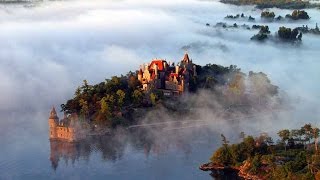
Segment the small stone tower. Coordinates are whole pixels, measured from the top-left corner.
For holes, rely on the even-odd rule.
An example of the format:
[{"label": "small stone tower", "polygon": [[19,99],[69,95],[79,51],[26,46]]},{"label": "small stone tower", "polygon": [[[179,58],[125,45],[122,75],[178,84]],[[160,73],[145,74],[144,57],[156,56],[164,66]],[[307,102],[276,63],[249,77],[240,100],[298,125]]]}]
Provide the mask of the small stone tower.
[{"label": "small stone tower", "polygon": [[50,113],[49,120],[48,119],[49,127],[49,135],[50,139],[58,138],[57,137],[57,135],[56,128],[59,122],[59,119],[56,112],[55,108],[53,107]]}]

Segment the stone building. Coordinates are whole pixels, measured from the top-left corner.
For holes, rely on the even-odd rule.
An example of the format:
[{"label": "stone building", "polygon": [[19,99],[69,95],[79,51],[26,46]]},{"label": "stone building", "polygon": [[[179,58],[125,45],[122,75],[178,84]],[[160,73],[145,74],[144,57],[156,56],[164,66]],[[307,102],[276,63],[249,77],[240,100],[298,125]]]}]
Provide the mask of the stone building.
[{"label": "stone building", "polygon": [[74,142],[79,140],[85,138],[85,134],[81,129],[80,124],[76,123],[77,119],[76,115],[71,115],[71,117],[68,117],[65,115],[64,119],[59,120],[55,108],[53,107],[50,113],[49,120],[48,119],[49,127],[49,136],[50,140],[61,140],[70,142]]},{"label": "stone building", "polygon": [[162,91],[165,96],[176,96],[181,94],[189,89],[189,84],[192,79],[197,75],[196,69],[196,65],[190,59],[188,53],[185,53],[183,59],[176,66],[174,63],[170,64],[166,60],[160,59],[155,59],[151,61],[151,63],[146,64],[142,65],[138,73],[138,79],[142,84],[144,91],[148,91],[154,89]]}]

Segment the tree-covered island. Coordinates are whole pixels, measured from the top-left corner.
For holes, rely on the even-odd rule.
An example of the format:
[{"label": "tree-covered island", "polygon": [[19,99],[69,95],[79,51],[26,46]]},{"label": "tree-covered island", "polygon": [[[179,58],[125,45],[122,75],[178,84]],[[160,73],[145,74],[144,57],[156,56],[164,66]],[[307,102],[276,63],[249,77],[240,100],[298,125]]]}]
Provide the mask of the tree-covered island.
[{"label": "tree-covered island", "polygon": [[[239,105],[247,107],[248,111],[265,109],[266,106],[270,107],[280,102],[278,95],[278,87],[271,84],[266,74],[251,72],[247,75],[235,66],[225,67],[214,64],[208,64],[203,66],[195,64],[186,53],[184,58],[176,64],[160,59],[155,59],[148,63],[143,65],[135,72],[130,72],[125,75],[116,76],[94,85],[90,85],[85,79],[82,85],[77,88],[73,98],[60,106],[65,115],[65,120],[69,117],[78,117],[77,119],[82,122],[86,122],[90,126],[95,126],[113,128],[119,126],[128,126],[136,124],[147,115],[149,111],[156,109],[159,107],[164,108],[173,116],[183,117],[192,114],[193,104],[192,99],[204,91],[208,92],[215,97],[213,100],[219,104],[219,109]],[[218,110],[216,104],[209,107]],[[163,121],[160,116],[156,122]]]},{"label": "tree-covered island", "polygon": [[320,154],[318,147],[319,128],[315,127],[310,124],[305,124],[304,126],[298,129],[284,129],[279,131],[278,134],[280,139],[276,142],[264,132],[259,137],[247,136],[242,132],[240,134],[241,142],[236,144],[230,144],[225,136],[221,133],[222,141],[222,146],[215,151],[210,159],[210,162],[200,166],[200,169],[206,171],[212,171],[212,176],[218,177],[222,175],[223,172],[235,172],[239,175],[235,176],[247,179],[269,179],[273,180],[284,179],[311,180],[316,179],[320,179]]},{"label": "tree-covered island", "polygon": [[228,4],[232,4],[240,6],[241,5],[254,5],[259,9],[273,8],[288,9],[301,9],[317,7],[319,6],[317,4],[313,4],[308,1],[296,0],[220,0],[220,2]]}]

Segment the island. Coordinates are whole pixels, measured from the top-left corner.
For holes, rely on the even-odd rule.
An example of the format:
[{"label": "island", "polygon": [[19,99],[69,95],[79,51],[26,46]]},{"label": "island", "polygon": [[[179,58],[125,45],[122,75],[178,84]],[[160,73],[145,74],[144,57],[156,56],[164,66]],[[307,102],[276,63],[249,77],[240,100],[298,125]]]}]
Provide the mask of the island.
[{"label": "island", "polygon": [[222,133],[222,146],[215,151],[210,159],[210,162],[202,165],[199,168],[204,171],[212,171],[212,176],[218,177],[225,173],[236,173],[240,177],[244,179],[302,179],[311,180],[320,178],[320,153],[318,149],[319,128],[315,127],[310,124],[306,124],[298,129],[283,129],[278,132],[280,139],[275,143],[273,139],[266,133],[262,133],[259,137],[248,136],[243,132],[240,133],[239,138],[242,139],[240,143],[230,145],[226,137]]},{"label": "island", "polygon": [[[172,116],[179,120],[183,121],[185,116],[196,116],[194,110],[192,99],[204,91],[214,96],[215,104],[210,105],[210,108],[223,111],[227,108],[231,113],[220,113],[226,117],[232,117],[232,109],[239,105],[243,108],[236,109],[238,113],[249,114],[253,112],[262,111],[266,108],[275,108],[281,104],[277,86],[272,85],[266,74],[259,72],[258,73],[250,71],[248,75],[242,72],[241,69],[234,65],[227,67],[214,64],[208,64],[204,66],[196,65],[186,52],[181,61],[177,63],[171,62],[164,59],[152,59],[150,63],[142,64],[136,72],[130,72],[125,75],[116,76],[94,85],[90,85],[85,79],[82,85],[77,88],[73,98],[61,105],[61,111],[64,112],[64,118],[59,120],[54,107],[50,113],[49,124],[50,128],[49,131],[50,139],[59,140],[76,141],[83,138],[88,135],[100,135],[107,134],[114,129],[120,126],[129,128],[135,126],[139,126],[140,120],[145,118],[149,112],[160,108],[164,109]],[[156,123],[167,120],[160,118],[155,118]]]},{"label": "island", "polygon": [[307,34],[308,33],[316,35],[320,35],[320,30],[318,26],[318,24],[316,24],[315,28],[310,28],[306,25],[304,25],[301,27],[297,27],[297,31],[298,30],[303,33]]},{"label": "island", "polygon": [[[295,21],[300,20],[309,20],[311,18],[306,11],[302,10],[295,10],[290,14],[286,14],[285,18],[291,20]],[[271,11],[266,10],[261,12],[261,17],[263,20],[272,21],[276,20],[277,21],[283,20],[284,18],[280,15],[276,17],[275,13]]]},{"label": "island", "polygon": [[317,4],[313,4],[308,1],[287,0],[270,0],[266,1],[256,0],[220,0],[220,2],[228,4],[232,4],[240,6],[241,5],[254,5],[259,9],[273,8],[288,9],[301,9],[318,7],[318,5]]},{"label": "island", "polygon": [[301,28],[295,28],[293,29],[285,27],[284,26],[280,27],[275,36],[268,35],[270,34],[270,32],[268,26],[255,26],[255,28],[260,28],[260,29],[259,33],[250,38],[252,39],[251,40],[259,41],[262,42],[268,39],[270,39],[276,42],[285,42],[295,44],[299,44],[302,40],[302,36],[303,36]]}]

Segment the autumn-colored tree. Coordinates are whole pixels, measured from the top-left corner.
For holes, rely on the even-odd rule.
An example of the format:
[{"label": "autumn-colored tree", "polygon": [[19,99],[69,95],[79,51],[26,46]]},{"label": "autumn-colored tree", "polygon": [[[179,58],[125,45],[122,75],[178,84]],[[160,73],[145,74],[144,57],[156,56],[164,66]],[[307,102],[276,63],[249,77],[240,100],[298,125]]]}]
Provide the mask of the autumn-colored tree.
[{"label": "autumn-colored tree", "polygon": [[153,93],[151,93],[150,95],[150,99],[153,106],[154,105],[156,104],[156,100],[157,96]]},{"label": "autumn-colored tree", "polygon": [[83,116],[85,120],[86,118],[87,117],[89,113],[89,109],[88,102],[86,100],[82,99],[80,99],[79,104],[81,107],[81,111],[80,112]]},{"label": "autumn-colored tree", "polygon": [[125,98],[126,95],[124,91],[119,89],[116,93],[118,98],[118,106],[121,108],[123,106]]},{"label": "autumn-colored tree", "polygon": [[143,95],[141,91],[136,89],[136,91],[135,89],[132,95],[133,101],[136,105],[137,105],[141,104],[143,99]]},{"label": "autumn-colored tree", "polygon": [[100,104],[101,108],[100,106],[100,111],[103,115],[108,116],[110,116],[111,115],[110,108],[107,102],[109,100],[105,97],[104,97],[100,100]]}]

